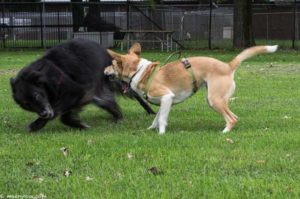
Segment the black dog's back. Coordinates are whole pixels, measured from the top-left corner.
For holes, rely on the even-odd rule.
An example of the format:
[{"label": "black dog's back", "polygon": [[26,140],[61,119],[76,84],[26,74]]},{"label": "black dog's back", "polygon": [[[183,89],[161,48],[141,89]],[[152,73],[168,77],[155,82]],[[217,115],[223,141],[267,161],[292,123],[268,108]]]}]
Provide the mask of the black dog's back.
[{"label": "black dog's back", "polygon": [[111,58],[105,49],[101,46],[94,42],[87,40],[80,39],[76,39],[59,45],[55,48],[49,50],[44,57],[45,58],[50,60],[65,73],[74,81],[82,85],[89,84],[103,78],[104,74],[103,73],[105,67],[111,65]]}]

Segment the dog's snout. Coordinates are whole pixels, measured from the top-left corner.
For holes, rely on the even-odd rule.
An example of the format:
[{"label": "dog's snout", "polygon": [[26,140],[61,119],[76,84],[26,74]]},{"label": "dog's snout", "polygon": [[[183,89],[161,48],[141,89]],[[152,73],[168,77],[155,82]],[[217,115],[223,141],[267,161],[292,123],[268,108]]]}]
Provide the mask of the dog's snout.
[{"label": "dog's snout", "polygon": [[109,74],[107,75],[109,79],[115,79],[115,75],[113,74]]},{"label": "dog's snout", "polygon": [[110,70],[105,70],[104,73],[106,76],[109,76],[114,74],[109,71]]},{"label": "dog's snout", "polygon": [[43,118],[47,118],[48,117],[48,113],[45,109],[44,111],[40,113],[40,116]]},{"label": "dog's snout", "polygon": [[114,79],[115,78],[115,74],[109,70],[107,68],[104,72],[105,75],[110,79]]},{"label": "dog's snout", "polygon": [[50,106],[46,106],[44,110],[39,114],[40,117],[45,119],[49,119],[53,118],[54,114],[54,113],[51,107]]}]

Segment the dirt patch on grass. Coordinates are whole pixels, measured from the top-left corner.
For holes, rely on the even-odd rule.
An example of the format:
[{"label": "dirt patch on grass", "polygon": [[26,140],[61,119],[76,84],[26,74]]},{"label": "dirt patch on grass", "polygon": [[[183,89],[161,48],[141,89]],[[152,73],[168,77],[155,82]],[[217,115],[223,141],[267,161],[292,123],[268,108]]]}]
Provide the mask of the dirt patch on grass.
[{"label": "dirt patch on grass", "polygon": [[269,64],[271,65],[267,66],[260,70],[260,71],[269,73],[270,74],[293,74],[300,73],[300,65],[293,64],[283,65],[273,65]]},{"label": "dirt patch on grass", "polygon": [[0,75],[13,75],[17,73],[20,69],[0,69]]},{"label": "dirt patch on grass", "polygon": [[244,67],[245,70],[250,71],[261,74],[267,74],[271,75],[282,74],[299,74],[300,72],[300,65],[296,64],[265,64],[261,66],[248,66]]}]

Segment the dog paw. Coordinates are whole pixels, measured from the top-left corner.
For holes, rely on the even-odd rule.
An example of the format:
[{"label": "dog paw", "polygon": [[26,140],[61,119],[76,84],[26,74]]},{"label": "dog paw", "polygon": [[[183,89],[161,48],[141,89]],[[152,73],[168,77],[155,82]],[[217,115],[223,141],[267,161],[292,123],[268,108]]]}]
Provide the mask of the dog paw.
[{"label": "dog paw", "polygon": [[89,129],[91,126],[88,125],[82,122],[81,121],[80,126],[79,128],[84,130],[85,129]]},{"label": "dog paw", "polygon": [[152,125],[148,127],[147,130],[150,130],[158,128],[157,127]]},{"label": "dog paw", "polygon": [[33,122],[34,123],[29,124],[28,127],[28,131],[31,132],[35,132],[41,129],[43,126],[42,126],[38,124]]},{"label": "dog paw", "polygon": [[111,120],[115,123],[119,123],[124,119],[120,118],[114,118]]},{"label": "dog paw", "polygon": [[29,132],[33,132],[37,131],[41,129],[46,125],[49,120],[47,119],[39,118],[37,119],[33,122],[30,124],[29,123],[28,130]]},{"label": "dog paw", "polygon": [[225,134],[226,133],[230,132],[230,129],[227,127],[225,127],[223,131],[221,132]]}]

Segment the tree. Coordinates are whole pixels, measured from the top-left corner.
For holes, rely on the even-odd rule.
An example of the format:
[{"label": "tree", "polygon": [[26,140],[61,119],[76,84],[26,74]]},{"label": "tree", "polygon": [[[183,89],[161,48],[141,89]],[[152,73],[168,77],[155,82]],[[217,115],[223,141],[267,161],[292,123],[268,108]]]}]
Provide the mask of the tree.
[{"label": "tree", "polygon": [[82,24],[84,15],[82,3],[82,0],[71,0],[72,4],[72,10],[73,26],[73,32],[75,32],[79,31],[79,28]]},{"label": "tree", "polygon": [[236,48],[242,48],[252,46],[255,44],[252,26],[252,5],[251,0],[234,0],[234,21],[233,42],[233,46]]}]

